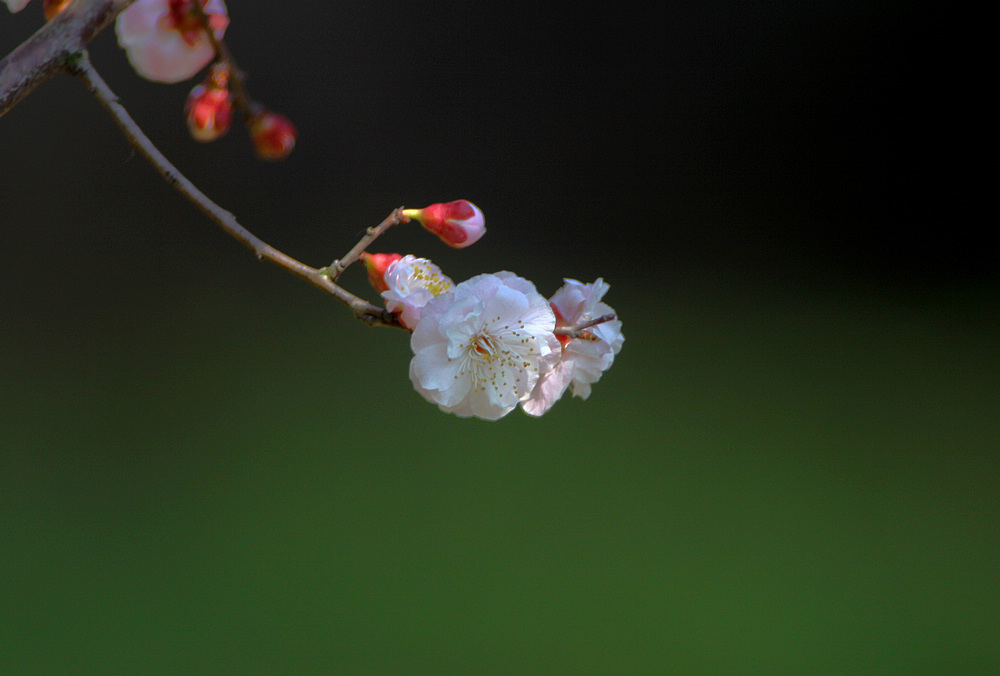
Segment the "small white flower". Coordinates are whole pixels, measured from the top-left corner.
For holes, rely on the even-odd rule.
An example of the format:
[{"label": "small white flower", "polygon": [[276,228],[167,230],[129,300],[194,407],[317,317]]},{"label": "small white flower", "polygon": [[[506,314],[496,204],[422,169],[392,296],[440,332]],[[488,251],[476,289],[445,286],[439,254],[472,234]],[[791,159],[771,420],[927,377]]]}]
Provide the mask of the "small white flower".
[{"label": "small white flower", "polygon": [[11,13],[16,13],[22,10],[26,5],[29,0],[3,0]]},{"label": "small white flower", "polygon": [[[624,341],[621,331],[622,323],[616,319],[600,323],[586,330],[588,337],[570,338],[559,336],[562,347],[560,360],[553,368],[542,375],[530,396],[521,404],[526,413],[537,416],[544,413],[559,399],[568,387],[572,386],[573,395],[586,399],[591,394],[591,387],[612,364]],[[565,279],[566,284],[554,294],[550,302],[556,315],[558,326],[572,326],[614,313],[614,309],[600,301],[609,289],[609,285],[599,278],[591,284],[583,284],[575,280]]]},{"label": "small white flower", "polygon": [[444,293],[449,293],[456,287],[451,279],[444,275],[439,267],[428,260],[410,255],[406,255],[390,264],[384,275],[384,282],[389,289],[381,293],[386,302],[386,308],[390,311],[399,313],[401,323],[406,327],[411,329],[415,328],[420,318],[422,309],[431,299]]},{"label": "small white flower", "polygon": [[217,38],[222,38],[229,20],[224,0],[139,0],[119,15],[116,21],[116,32],[119,44],[126,52],[130,63],[141,76],[153,81],[173,83],[191,78],[215,57],[212,46],[191,6],[192,2],[202,2],[204,11]]},{"label": "small white flower", "polygon": [[436,296],[426,304],[411,338],[411,347],[414,353],[410,366],[410,378],[420,394],[443,410],[463,417],[474,416],[493,421],[505,415],[533,391],[541,373],[547,371],[559,356],[559,344],[554,334],[555,316],[548,302],[536,290],[532,283],[508,272],[476,276],[456,286],[453,292]]}]

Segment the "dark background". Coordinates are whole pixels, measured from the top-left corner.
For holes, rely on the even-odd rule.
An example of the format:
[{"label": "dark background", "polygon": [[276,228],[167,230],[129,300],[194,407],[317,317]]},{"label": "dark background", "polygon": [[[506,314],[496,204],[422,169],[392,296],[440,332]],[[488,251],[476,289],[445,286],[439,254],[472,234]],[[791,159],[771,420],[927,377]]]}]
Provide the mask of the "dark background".
[{"label": "dark background", "polygon": [[[566,8],[542,3],[395,2],[296,5],[232,2],[228,41],[258,99],[293,118],[301,135],[289,161],[258,163],[241,128],[209,146],[188,139],[180,110],[190,86],[148,83],[132,73],[109,29],[92,44],[92,60],[146,132],[190,179],[265,241],[313,266],[331,262],[394,208],[466,197],[485,210],[489,234],[473,248],[453,252],[415,227],[389,232],[375,249],[430,256],[457,281],[482,271],[514,270],[551,295],[565,277],[607,280],[628,339],[588,402],[565,399],[539,421],[516,412],[496,424],[443,415],[411,390],[405,334],[364,327],[333,301],[277,268],[259,264],[153,174],[79,82],[63,76],[45,84],[0,120],[0,568],[0,671],[20,673],[987,673],[1000,667],[1000,528],[998,257],[987,228],[985,194],[997,186],[984,156],[990,131],[974,38],[954,45],[956,21],[917,2],[708,2]],[[35,2],[18,15],[0,14],[0,54],[9,51],[42,23]],[[363,274],[351,270],[344,284],[367,296]]]}]

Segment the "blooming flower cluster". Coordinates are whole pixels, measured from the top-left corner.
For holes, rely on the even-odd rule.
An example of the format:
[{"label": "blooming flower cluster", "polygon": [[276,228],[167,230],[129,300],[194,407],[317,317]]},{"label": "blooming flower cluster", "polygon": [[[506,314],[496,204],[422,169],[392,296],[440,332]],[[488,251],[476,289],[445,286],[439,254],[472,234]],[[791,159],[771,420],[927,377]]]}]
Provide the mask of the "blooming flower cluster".
[{"label": "blooming flower cluster", "polygon": [[456,286],[453,292],[436,296],[425,305],[411,338],[411,347],[414,353],[410,366],[410,378],[418,392],[441,409],[463,417],[474,416],[493,421],[507,414],[522,401],[529,398],[541,376],[557,364],[559,343],[554,333],[555,319],[553,311],[531,282],[508,272],[476,276]]},{"label": "blooming flower cluster", "polygon": [[[429,260],[411,255],[369,253],[365,250],[388,226],[415,220],[449,246],[460,250],[478,242],[487,231],[482,210],[464,199],[397,211],[379,227],[370,229],[345,259],[318,271],[333,283],[348,264],[360,259],[367,267],[369,280],[384,300],[386,313],[356,298],[366,309],[358,317],[409,329],[412,358],[408,373],[416,391],[445,412],[495,421],[519,406],[532,417],[544,414],[570,389],[576,397],[589,398],[591,388],[612,365],[623,344],[622,326],[613,309],[602,301],[610,286],[600,278],[589,284],[570,279],[548,300],[539,293],[533,283],[508,271],[477,275],[457,285]],[[206,79],[190,91],[184,110],[190,134],[199,141],[212,141],[227,133],[237,109],[246,123],[258,157],[269,160],[286,158],[295,146],[297,133],[291,120],[247,98],[242,75],[222,41],[230,21],[224,0],[137,0],[116,17],[117,39],[137,73],[150,80],[171,83],[187,80],[212,63]],[[46,18],[50,20],[73,0],[42,0]],[[2,0],[11,12],[21,11],[30,0]]]},{"label": "blooming flower cluster", "polygon": [[[400,324],[412,331],[410,377],[417,392],[442,410],[461,416],[497,420],[519,406],[528,414],[540,417],[570,388],[575,396],[585,399],[591,394],[591,387],[612,364],[625,341],[613,309],[602,301],[610,286],[601,279],[589,284],[569,279],[548,301],[529,281],[507,271],[478,275],[456,285],[431,261],[410,255],[365,253],[363,257],[372,284],[381,294],[388,310],[397,314]],[[443,209],[435,205],[419,211],[434,213]],[[477,230],[485,232],[485,223],[477,223]]]}]

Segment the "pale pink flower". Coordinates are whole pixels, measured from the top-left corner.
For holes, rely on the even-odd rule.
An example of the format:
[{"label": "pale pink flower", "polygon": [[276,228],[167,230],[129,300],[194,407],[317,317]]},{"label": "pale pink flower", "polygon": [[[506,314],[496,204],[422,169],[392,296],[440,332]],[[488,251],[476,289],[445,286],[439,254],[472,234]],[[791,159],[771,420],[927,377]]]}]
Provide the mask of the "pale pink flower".
[{"label": "pale pink flower", "polygon": [[558,357],[559,343],[554,334],[555,316],[547,301],[536,290],[532,283],[509,272],[479,275],[457,285],[453,292],[436,296],[426,304],[411,338],[411,347],[414,353],[410,366],[410,376],[416,390],[429,401],[438,405],[441,410],[465,417],[474,416],[493,421],[505,415],[533,391],[541,373],[548,370]]},{"label": "pale pink flower", "polygon": [[229,21],[224,0],[139,0],[119,15],[116,21],[116,32],[119,44],[126,52],[130,63],[141,76],[153,81],[173,83],[191,78],[209,63],[216,53],[193,8],[193,2],[201,2],[215,36],[221,40]]},{"label": "pale pink flower", "polygon": [[16,13],[20,11],[25,7],[29,0],[4,0],[5,4],[7,5],[8,9],[11,13]]},{"label": "pale pink flower", "polygon": [[[524,411],[535,416],[545,413],[560,398],[567,388],[572,387],[573,395],[586,399],[591,394],[591,387],[612,364],[624,341],[621,331],[621,320],[615,319],[597,324],[587,329],[585,336],[575,338],[559,335],[559,341],[562,345],[560,360],[548,371],[542,375],[531,394],[521,404]],[[557,326],[566,327],[577,325],[610,314],[615,314],[613,308],[600,301],[609,289],[609,285],[599,278],[591,284],[583,284],[575,280],[565,279],[566,284],[554,294],[550,302],[557,319]]]},{"label": "pale pink flower", "polygon": [[386,302],[386,309],[398,313],[401,323],[411,330],[416,327],[424,307],[431,299],[442,294],[452,292],[455,286],[451,279],[444,275],[438,266],[426,259],[407,255],[389,264],[383,277],[387,290],[380,292]]}]

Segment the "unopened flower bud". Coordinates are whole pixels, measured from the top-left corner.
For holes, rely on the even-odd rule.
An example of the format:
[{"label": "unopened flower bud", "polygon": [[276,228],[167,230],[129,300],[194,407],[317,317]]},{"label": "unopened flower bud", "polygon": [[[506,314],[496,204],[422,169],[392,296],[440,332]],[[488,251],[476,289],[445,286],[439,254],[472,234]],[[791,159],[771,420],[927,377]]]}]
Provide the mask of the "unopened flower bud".
[{"label": "unopened flower bud", "polygon": [[288,118],[283,115],[265,110],[254,114],[250,124],[250,129],[256,151],[259,157],[266,160],[280,160],[286,158],[291,152],[296,142],[297,132],[294,126]]},{"label": "unopened flower bud", "polygon": [[457,248],[464,248],[478,241],[486,231],[483,212],[468,200],[458,200],[446,203],[437,203],[423,209],[407,209],[403,211],[405,217],[419,221],[424,228],[435,234],[448,245]]},{"label": "unopened flower bud", "polygon": [[380,293],[389,289],[385,279],[385,273],[388,267],[394,262],[401,259],[403,255],[397,254],[371,254],[364,251],[360,257],[366,267],[369,280],[375,290]]},{"label": "unopened flower bud", "polygon": [[62,11],[72,0],[44,0],[43,5],[43,9],[46,20],[50,21]]},{"label": "unopened flower bud", "polygon": [[207,142],[219,138],[228,131],[232,118],[232,102],[228,85],[229,67],[223,64],[216,64],[211,70],[205,82],[193,88],[188,97],[185,108],[185,116],[190,133],[198,141]]}]

